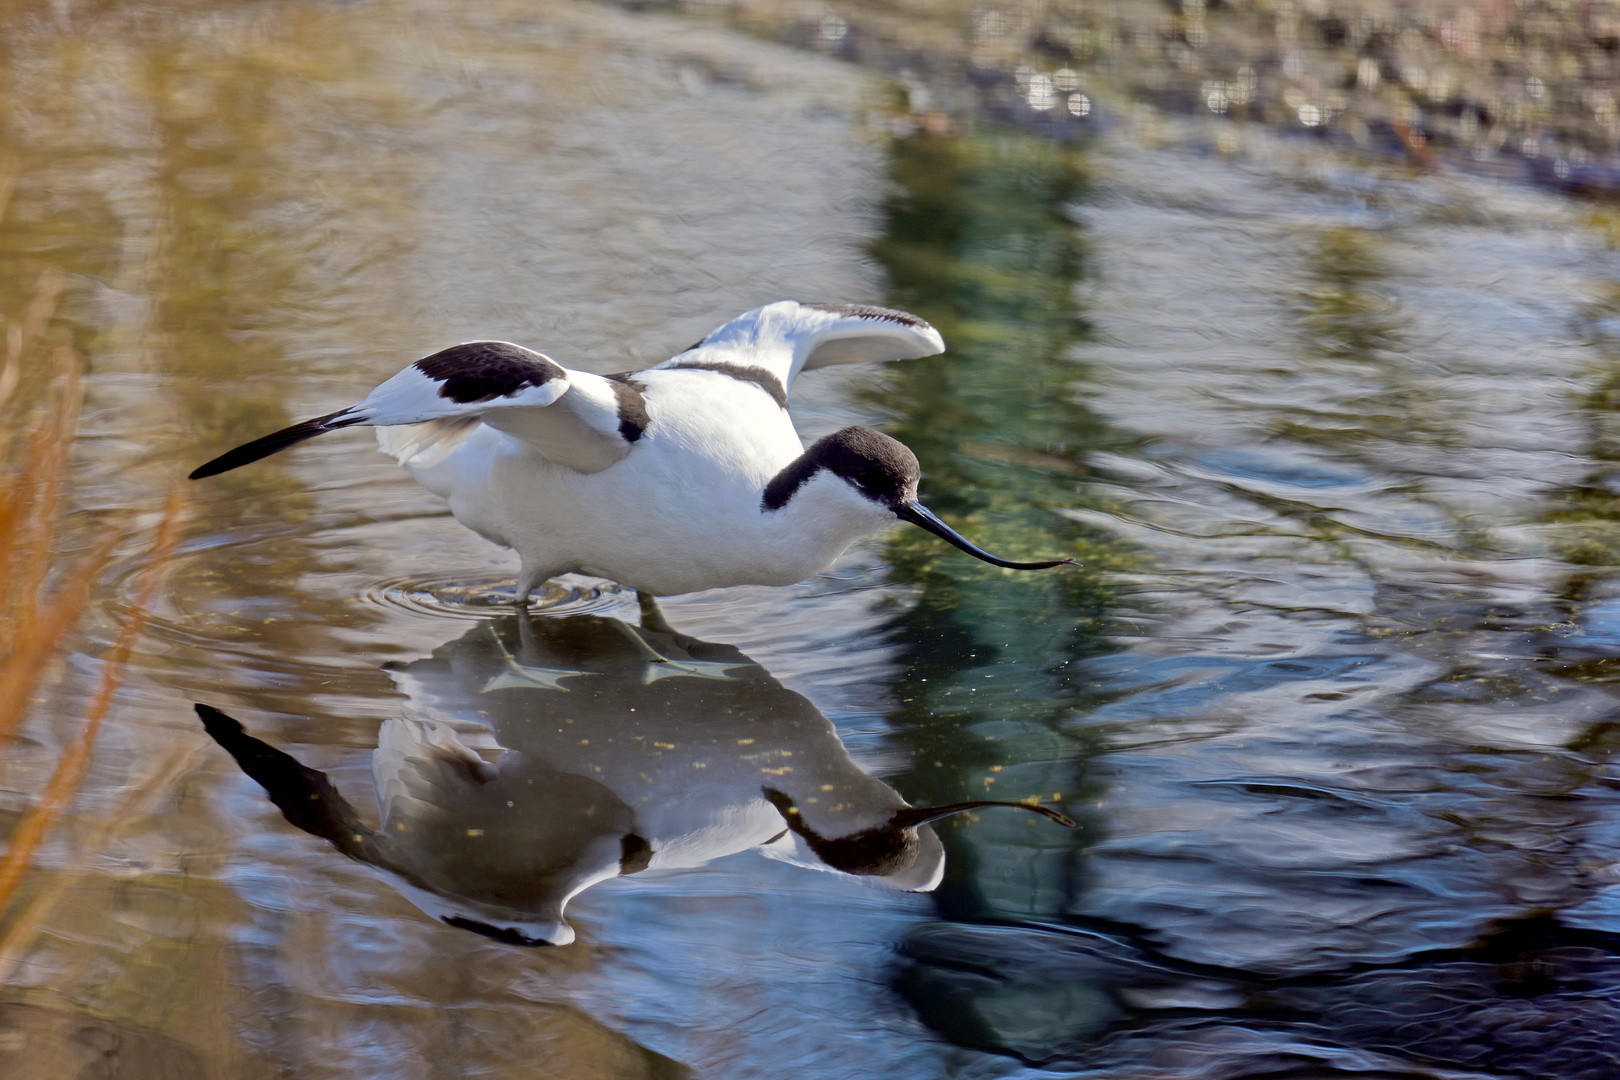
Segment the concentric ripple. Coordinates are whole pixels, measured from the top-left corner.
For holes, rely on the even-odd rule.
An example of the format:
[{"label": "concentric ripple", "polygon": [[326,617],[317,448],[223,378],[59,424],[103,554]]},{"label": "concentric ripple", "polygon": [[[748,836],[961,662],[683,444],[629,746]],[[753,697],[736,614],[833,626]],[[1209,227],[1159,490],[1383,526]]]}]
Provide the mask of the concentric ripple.
[{"label": "concentric ripple", "polygon": [[[407,530],[397,518],[329,521],[254,536],[219,534],[185,544],[169,565],[169,583],[151,614],[146,633],[158,642],[279,672],[287,664],[312,676],[371,664],[383,652],[437,638],[422,618],[480,619],[516,609],[515,583],[508,554],[461,535],[453,521],[436,517],[411,521]],[[570,576],[533,594],[527,609],[538,615],[568,615],[634,608],[634,591],[600,579]],[[105,622],[89,630],[93,640],[104,639],[130,613],[144,560],[133,550],[115,565],[97,596]],[[414,545],[430,544],[448,565],[442,570],[425,563]],[[379,579],[378,568],[392,568],[399,573]]]},{"label": "concentric ripple", "polygon": [[[465,619],[480,619],[517,609],[514,578],[496,579],[447,573],[440,575],[416,575],[385,579],[367,588],[363,598],[370,603],[418,614]],[[561,581],[551,581],[530,597],[528,609],[533,615],[564,616],[608,612],[634,601],[634,592],[607,580],[570,577]]]}]

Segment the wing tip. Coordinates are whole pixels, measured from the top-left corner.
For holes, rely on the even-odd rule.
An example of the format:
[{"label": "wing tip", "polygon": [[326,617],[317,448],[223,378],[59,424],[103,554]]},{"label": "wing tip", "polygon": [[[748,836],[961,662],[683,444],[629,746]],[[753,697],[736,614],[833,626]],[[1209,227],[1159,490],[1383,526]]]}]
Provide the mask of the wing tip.
[{"label": "wing tip", "polygon": [[324,433],[366,422],[364,418],[345,409],[298,423],[236,447],[199,466],[188,475],[188,479],[199,480],[230,471],[254,462]]},{"label": "wing tip", "polygon": [[832,317],[812,333],[812,340],[801,370],[811,370],[841,364],[917,359],[946,352],[943,335],[926,320],[907,312],[865,304],[800,303],[798,307]]},{"label": "wing tip", "polygon": [[940,332],[930,324],[924,323],[922,332],[925,339],[930,347],[930,351],[919,354],[919,358],[925,356],[939,355],[946,351],[946,346]]},{"label": "wing tip", "polygon": [[800,301],[800,307],[832,314],[839,317],[856,318],[895,323],[925,332],[939,333],[932,325],[920,317],[904,311],[869,304],[838,304]]},{"label": "wing tip", "polygon": [[800,307],[833,315],[839,318],[849,318],[872,322],[892,324],[910,332],[913,337],[921,339],[918,344],[926,347],[927,351],[912,352],[896,357],[900,359],[914,359],[943,353],[946,349],[943,337],[937,328],[924,319],[908,312],[869,304],[799,303]]}]

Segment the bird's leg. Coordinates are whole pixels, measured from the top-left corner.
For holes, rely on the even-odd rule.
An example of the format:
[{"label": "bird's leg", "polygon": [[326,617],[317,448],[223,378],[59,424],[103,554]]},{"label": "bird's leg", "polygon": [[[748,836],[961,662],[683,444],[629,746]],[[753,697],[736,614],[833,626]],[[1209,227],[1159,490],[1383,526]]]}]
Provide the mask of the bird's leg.
[{"label": "bird's leg", "polygon": [[642,683],[649,684],[662,678],[679,677],[690,677],[719,680],[727,680],[732,677],[725,673],[733,668],[750,666],[746,664],[708,662],[688,659],[679,660],[664,656],[649,645],[636,628],[621,620],[613,619],[612,623],[631,643],[642,658],[646,666]]},{"label": "bird's leg", "polygon": [[648,592],[637,590],[641,627],[655,633],[675,634],[675,630],[668,622],[658,604],[655,596]]},{"label": "bird's leg", "polygon": [[560,682],[564,678],[594,674],[592,672],[576,669],[554,669],[535,664],[525,664],[519,657],[536,657],[540,654],[536,646],[530,613],[526,605],[518,613],[519,638],[518,657],[511,656],[496,631],[494,622],[487,625],[503,664],[503,670],[486,681],[480,693],[511,689],[544,689],[566,691]]},{"label": "bird's leg", "polygon": [[538,590],[551,578],[566,571],[553,565],[530,563],[526,558],[521,563],[516,589],[516,602],[519,607],[527,607],[530,603],[530,594]]},{"label": "bird's leg", "polygon": [[514,603],[522,612],[526,612],[531,602],[531,594],[541,582],[536,579],[534,572],[525,565],[520,571],[515,587]]}]

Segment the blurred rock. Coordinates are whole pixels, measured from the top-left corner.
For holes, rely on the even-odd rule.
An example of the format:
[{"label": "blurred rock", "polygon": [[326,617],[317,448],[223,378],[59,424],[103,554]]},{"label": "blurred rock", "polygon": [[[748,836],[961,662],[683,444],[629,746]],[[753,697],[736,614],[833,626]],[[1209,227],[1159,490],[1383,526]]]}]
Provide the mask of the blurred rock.
[{"label": "blurred rock", "polygon": [[964,5],[933,0],[890,6],[844,0],[815,4],[786,0],[671,5],[887,70],[902,78],[912,112],[938,110],[1072,135],[1103,116],[1123,117],[1140,107],[1231,123],[1262,124],[1405,156],[1421,167],[1500,173],[1596,197],[1620,195],[1620,5],[1611,0],[1558,6],[1511,0],[1468,6],[1430,0],[1392,5],[1371,0],[1223,0],[1069,0],[1060,4],[1012,0]]}]

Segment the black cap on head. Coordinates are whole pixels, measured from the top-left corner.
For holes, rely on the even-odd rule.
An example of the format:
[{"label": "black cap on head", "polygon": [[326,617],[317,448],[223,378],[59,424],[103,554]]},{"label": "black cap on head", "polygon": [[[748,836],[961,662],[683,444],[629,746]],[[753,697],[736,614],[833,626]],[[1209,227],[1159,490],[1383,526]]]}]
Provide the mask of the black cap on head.
[{"label": "black cap on head", "polygon": [[844,479],[865,497],[895,512],[905,502],[915,500],[921,469],[914,454],[900,442],[880,432],[860,426],[849,426],[819,439],[802,455],[770,481],[764,492],[763,507],[767,510],[781,509],[814,474],[824,469]]},{"label": "black cap on head", "polygon": [[865,497],[890,509],[917,497],[917,488],[920,477],[920,466],[914,454],[903,444],[884,434],[865,427],[854,426],[843,429],[817,442],[811,449],[819,452],[822,467],[847,481]]},{"label": "black cap on head", "polygon": [[1004,806],[1032,811],[1069,828],[1076,828],[1076,823],[1065,815],[1037,804],[979,800],[936,807],[908,807],[894,811],[887,822],[850,835],[824,838],[808,825],[790,797],[777,789],[764,787],[762,793],[782,815],[790,830],[802,837],[814,853],[831,867],[846,873],[863,876],[886,876],[908,868],[916,859],[920,848],[917,830],[921,825],[973,809]]}]

